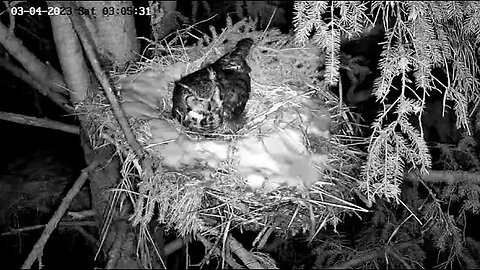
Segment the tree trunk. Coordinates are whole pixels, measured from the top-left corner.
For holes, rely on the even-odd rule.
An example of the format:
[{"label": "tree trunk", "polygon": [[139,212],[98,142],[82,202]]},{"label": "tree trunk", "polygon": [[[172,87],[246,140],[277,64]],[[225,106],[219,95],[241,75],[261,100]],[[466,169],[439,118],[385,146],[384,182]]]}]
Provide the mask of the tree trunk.
[{"label": "tree trunk", "polygon": [[170,33],[178,28],[176,10],[177,5],[176,1],[158,1],[160,2],[153,1],[149,1],[149,5],[152,11],[151,22],[152,31],[154,39],[157,43],[163,39]]},{"label": "tree trunk", "polygon": [[113,65],[122,68],[129,61],[135,60],[140,49],[140,44],[136,36],[135,20],[133,16],[123,15],[103,16],[103,9],[114,7],[117,10],[126,10],[133,9],[133,5],[131,1],[78,1],[77,5],[89,10],[95,9],[95,15],[87,16],[82,16],[85,20],[102,60],[107,62],[106,64]]},{"label": "tree trunk", "polygon": [[[117,186],[120,176],[119,171],[120,165],[119,160],[111,157],[116,153],[114,147],[104,147],[94,150],[90,142],[91,134],[87,134],[92,128],[84,115],[79,114],[78,116],[81,127],[81,143],[84,150],[85,158],[88,164],[95,160],[102,162],[104,166],[89,175],[92,198],[92,208],[97,214],[96,219],[98,226],[101,230],[100,237],[105,237],[102,248],[103,253],[108,261],[107,268],[138,268],[140,265],[136,259],[135,235],[131,226],[121,213],[114,212],[110,226],[105,226],[105,217],[109,210],[115,210],[116,206],[110,206],[112,192],[108,191]],[[121,2],[112,2],[107,4],[103,2],[83,2],[84,7],[89,6],[96,6],[97,14],[93,21],[86,21],[97,47],[109,63],[117,63],[123,66],[127,61],[134,60],[134,52],[139,50],[132,16],[113,16],[108,18],[101,16],[102,7],[115,7],[119,8],[131,5],[131,3]],[[93,91],[98,91],[99,87],[88,71],[81,45],[74,30],[69,17],[65,16],[51,16],[51,22],[56,46],[66,83],[70,92],[70,98],[73,104],[83,101]],[[48,2],[48,6],[55,6],[62,5],[58,2]]]}]

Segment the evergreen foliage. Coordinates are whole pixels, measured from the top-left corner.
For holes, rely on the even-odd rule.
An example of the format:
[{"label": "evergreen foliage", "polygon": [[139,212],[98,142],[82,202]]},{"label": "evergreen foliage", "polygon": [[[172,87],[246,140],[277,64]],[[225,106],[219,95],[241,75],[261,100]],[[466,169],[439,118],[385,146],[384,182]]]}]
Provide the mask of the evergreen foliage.
[{"label": "evergreen foliage", "polygon": [[[334,265],[341,268],[408,268],[425,267],[426,260],[440,268],[466,267],[479,268],[478,240],[465,233],[467,227],[467,216],[478,215],[480,207],[480,190],[478,177],[460,173],[440,172],[442,177],[449,180],[435,180],[430,176],[430,182],[405,178],[406,169],[416,168],[424,174],[432,165],[432,159],[421,129],[411,122],[414,117],[420,120],[426,103],[433,94],[442,93],[444,106],[447,101],[452,102],[457,118],[456,127],[470,133],[473,127],[469,119],[477,108],[480,96],[479,86],[480,1],[302,1],[295,4],[294,24],[296,40],[301,46],[311,39],[325,52],[326,66],[324,80],[332,85],[339,83],[340,53],[340,44],[346,40],[366,35],[373,28],[382,28],[385,34],[381,56],[378,66],[381,75],[375,80],[372,93],[381,107],[372,126],[373,132],[369,140],[368,155],[363,166],[359,187],[365,192],[369,202],[376,201],[373,214],[354,229],[354,243],[347,242],[344,236],[317,240],[317,256],[316,267],[328,267]],[[449,149],[448,154],[452,158],[459,154],[478,170],[478,157],[468,149],[476,143],[464,135],[455,149]],[[447,169],[461,169],[462,165],[450,161]]]},{"label": "evergreen foliage", "polygon": [[[340,66],[339,57],[340,44],[342,40],[360,36],[364,32],[381,24],[385,33],[385,40],[378,67],[382,74],[374,83],[373,95],[383,107],[372,127],[374,131],[368,151],[369,157],[363,171],[365,182],[361,185],[371,201],[377,196],[384,196],[388,198],[398,198],[399,194],[398,186],[403,175],[403,163],[408,163],[419,167],[423,173],[432,165],[427,146],[419,131],[410,123],[411,115],[420,116],[426,101],[434,91],[441,91],[444,95],[444,101],[452,100],[457,117],[457,127],[470,130],[468,116],[472,108],[471,104],[479,98],[479,68],[476,56],[479,41],[480,3],[471,1],[424,2],[412,1],[373,1],[368,3],[356,1],[303,1],[295,3],[295,13],[294,20],[296,41],[300,44],[305,44],[310,38],[324,50],[326,70],[323,78],[333,85],[338,83]],[[446,78],[446,83],[433,76],[434,69],[441,69]],[[388,100],[387,95],[393,91],[397,92],[395,100]],[[400,80],[400,87],[396,87],[394,80]]]}]

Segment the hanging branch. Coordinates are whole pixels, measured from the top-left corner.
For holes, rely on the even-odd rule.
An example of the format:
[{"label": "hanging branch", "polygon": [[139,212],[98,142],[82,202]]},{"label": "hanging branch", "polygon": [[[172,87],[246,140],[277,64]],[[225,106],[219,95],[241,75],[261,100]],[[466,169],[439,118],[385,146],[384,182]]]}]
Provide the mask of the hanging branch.
[{"label": "hanging branch", "polygon": [[32,249],[27,258],[22,266],[22,269],[30,269],[34,262],[38,259],[40,260],[43,253],[44,248],[50,236],[67,210],[70,204],[75,197],[88,178],[88,173],[94,170],[99,164],[100,162],[94,161],[86,168],[83,171],[67,194],[63,199],[59,207],[55,212],[53,216],[47,224],[42,234],[37,242]]}]

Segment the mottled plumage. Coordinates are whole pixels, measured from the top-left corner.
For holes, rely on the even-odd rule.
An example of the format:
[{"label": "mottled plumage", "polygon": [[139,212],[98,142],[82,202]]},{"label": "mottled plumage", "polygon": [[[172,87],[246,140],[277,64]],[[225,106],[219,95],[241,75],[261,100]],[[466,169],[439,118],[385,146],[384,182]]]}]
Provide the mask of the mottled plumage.
[{"label": "mottled plumage", "polygon": [[233,50],[220,58],[215,62],[203,68],[184,77],[176,82],[173,94],[173,108],[172,112],[173,116],[185,126],[192,130],[210,133],[213,132],[220,127],[224,120],[229,121],[235,120],[239,118],[243,112],[249,97],[251,89],[251,83],[249,73],[251,70],[246,61],[246,59],[253,44],[253,39],[247,38],[239,41]]}]

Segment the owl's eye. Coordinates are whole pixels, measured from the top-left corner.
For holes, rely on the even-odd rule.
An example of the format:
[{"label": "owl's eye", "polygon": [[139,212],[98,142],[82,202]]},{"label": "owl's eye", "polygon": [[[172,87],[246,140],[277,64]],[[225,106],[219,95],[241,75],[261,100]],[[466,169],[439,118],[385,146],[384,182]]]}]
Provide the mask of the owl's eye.
[{"label": "owl's eye", "polygon": [[190,96],[186,97],[185,101],[188,106],[192,107],[196,106],[198,102],[194,96]]}]

